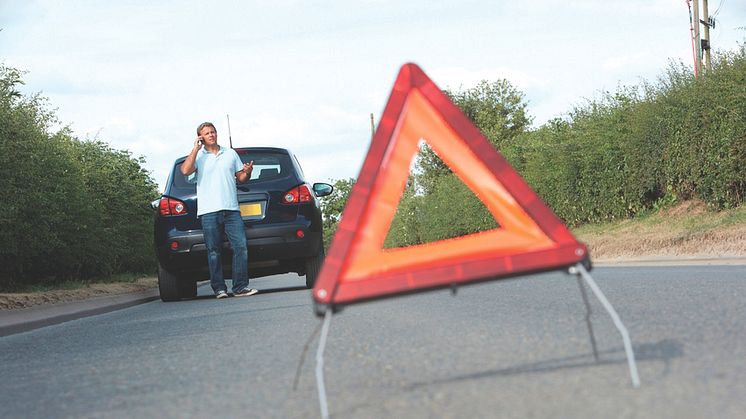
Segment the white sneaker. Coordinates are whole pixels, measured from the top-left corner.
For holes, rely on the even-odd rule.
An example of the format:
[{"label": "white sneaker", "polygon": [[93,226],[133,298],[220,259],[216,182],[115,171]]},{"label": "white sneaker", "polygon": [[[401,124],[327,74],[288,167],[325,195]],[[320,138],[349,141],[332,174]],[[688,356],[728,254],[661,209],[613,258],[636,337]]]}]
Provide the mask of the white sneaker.
[{"label": "white sneaker", "polygon": [[229,296],[227,292],[222,290],[220,290],[215,294],[217,299],[227,298]]}]

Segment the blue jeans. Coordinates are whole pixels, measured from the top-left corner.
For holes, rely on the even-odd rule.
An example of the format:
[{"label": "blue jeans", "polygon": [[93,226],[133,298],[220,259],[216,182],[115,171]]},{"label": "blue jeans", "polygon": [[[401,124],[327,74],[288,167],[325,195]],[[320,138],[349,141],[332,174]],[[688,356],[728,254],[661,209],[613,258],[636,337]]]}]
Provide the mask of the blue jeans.
[{"label": "blue jeans", "polygon": [[233,286],[233,293],[249,285],[247,261],[248,256],[244,224],[239,211],[228,211],[224,210],[201,215],[201,219],[207,252],[211,286],[214,292],[227,291],[227,287],[223,274],[221,259],[221,252],[223,231],[228,238],[233,252],[232,266]]}]

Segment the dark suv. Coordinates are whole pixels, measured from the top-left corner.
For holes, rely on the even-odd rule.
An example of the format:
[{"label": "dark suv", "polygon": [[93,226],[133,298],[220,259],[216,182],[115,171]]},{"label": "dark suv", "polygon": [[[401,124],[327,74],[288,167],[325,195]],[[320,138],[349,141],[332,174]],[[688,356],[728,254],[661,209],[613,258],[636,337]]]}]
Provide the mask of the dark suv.
[{"label": "dark suv", "polygon": [[[235,148],[243,162],[254,161],[253,170],[250,180],[237,186],[238,199],[247,237],[249,277],[252,278],[295,271],[299,276],[305,275],[307,287],[312,288],[324,258],[322,220],[318,197],[329,195],[333,188],[327,183],[308,184],[295,155],[286,149],[263,147]],[[179,168],[186,158],[182,157],[176,160],[166,185],[164,195],[153,204],[156,209],[154,234],[158,266],[158,278],[160,295],[163,302],[196,297],[196,282],[210,278],[201,222],[197,217],[196,176],[183,176]],[[232,255],[228,241],[224,237],[223,268],[226,276],[230,275]]]}]

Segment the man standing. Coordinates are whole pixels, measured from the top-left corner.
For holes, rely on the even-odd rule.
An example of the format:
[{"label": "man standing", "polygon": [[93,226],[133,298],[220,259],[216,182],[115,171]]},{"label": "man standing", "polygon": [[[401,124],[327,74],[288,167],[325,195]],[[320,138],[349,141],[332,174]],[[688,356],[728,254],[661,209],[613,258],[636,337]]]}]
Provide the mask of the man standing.
[{"label": "man standing", "polygon": [[244,225],[239,208],[236,189],[236,182],[242,183],[248,180],[253,168],[253,162],[243,164],[234,149],[218,146],[216,128],[212,123],[206,122],[199,125],[193,147],[181,167],[182,175],[189,176],[196,172],[197,180],[197,215],[201,219],[207,251],[211,285],[217,299],[228,297],[221,261],[222,232],[228,237],[233,251],[232,267],[233,285],[234,296],[249,296],[257,293],[257,290],[249,287],[247,260],[247,246]]}]

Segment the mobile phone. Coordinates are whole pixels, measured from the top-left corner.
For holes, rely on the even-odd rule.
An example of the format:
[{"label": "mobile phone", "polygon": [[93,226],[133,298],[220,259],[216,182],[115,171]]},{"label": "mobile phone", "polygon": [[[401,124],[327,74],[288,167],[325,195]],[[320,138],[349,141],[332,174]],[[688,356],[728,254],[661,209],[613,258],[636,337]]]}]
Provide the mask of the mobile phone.
[{"label": "mobile phone", "polygon": [[199,141],[203,146],[204,144],[204,140],[200,135],[199,140]]}]

